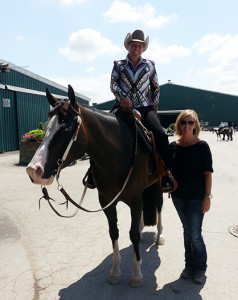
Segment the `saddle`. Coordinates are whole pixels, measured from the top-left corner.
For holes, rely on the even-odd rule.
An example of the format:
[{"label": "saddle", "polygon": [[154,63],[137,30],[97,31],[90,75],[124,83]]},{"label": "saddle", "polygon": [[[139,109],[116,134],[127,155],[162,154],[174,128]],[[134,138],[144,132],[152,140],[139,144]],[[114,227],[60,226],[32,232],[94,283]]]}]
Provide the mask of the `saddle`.
[{"label": "saddle", "polygon": [[154,137],[153,132],[148,130],[141,122],[141,116],[139,112],[135,109],[131,110],[119,108],[111,112],[113,112],[130,126],[136,127],[136,131],[139,142],[145,152],[150,154],[149,171],[149,176],[154,174],[157,172],[160,178],[160,184],[162,181],[162,177],[168,177],[174,187],[174,189],[163,191],[169,193],[176,189],[177,184],[173,177],[171,173],[167,168],[164,162],[158,153]]},{"label": "saddle", "polygon": [[141,116],[139,112],[135,109],[131,110],[132,109],[127,109],[117,108],[111,111],[111,112],[118,116],[121,120],[128,124],[132,129],[136,130],[138,138],[138,139],[144,151],[149,153],[153,153],[153,146],[151,134],[154,134],[146,128],[141,122]]}]

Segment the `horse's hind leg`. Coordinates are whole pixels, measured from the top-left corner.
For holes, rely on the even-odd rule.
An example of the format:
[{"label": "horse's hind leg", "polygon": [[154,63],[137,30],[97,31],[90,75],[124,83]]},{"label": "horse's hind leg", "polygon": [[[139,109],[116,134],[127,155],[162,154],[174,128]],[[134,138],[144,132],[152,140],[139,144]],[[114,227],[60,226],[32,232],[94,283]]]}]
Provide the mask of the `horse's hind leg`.
[{"label": "horse's hind leg", "polygon": [[130,281],[130,285],[133,287],[138,287],[142,285],[143,276],[140,269],[142,262],[142,258],[141,260],[139,251],[140,233],[139,228],[141,213],[141,202],[139,198],[138,196],[138,198],[134,200],[134,204],[131,207],[131,220],[132,218],[130,233],[130,238],[133,244],[134,250],[133,266],[133,270]]},{"label": "horse's hind leg", "polygon": [[156,244],[159,245],[164,245],[165,243],[165,239],[163,233],[162,218],[161,212],[158,212],[157,215],[157,231]]},{"label": "horse's hind leg", "polygon": [[163,202],[163,194],[159,188],[157,192],[156,207],[157,205],[157,231],[156,244],[160,245],[164,245],[165,243],[165,239],[163,235],[162,217],[162,213],[161,213]]},{"label": "horse's hind leg", "polygon": [[[155,242],[158,245],[164,245],[165,243],[165,239],[163,233],[162,219],[162,215],[161,212],[157,212],[157,232]],[[141,240],[143,237],[143,236],[142,232],[144,227],[143,212],[142,212],[140,220],[139,228],[140,236]]]},{"label": "horse's hind leg", "polygon": [[120,266],[119,266],[121,258],[119,250],[118,240],[119,236],[119,231],[117,225],[117,216],[116,207],[112,206],[108,208],[103,212],[106,214],[109,226],[109,233],[112,241],[113,251],[113,263],[112,268],[110,272],[109,279],[109,283],[114,284],[115,284],[119,283],[120,279],[121,272],[120,271]]}]

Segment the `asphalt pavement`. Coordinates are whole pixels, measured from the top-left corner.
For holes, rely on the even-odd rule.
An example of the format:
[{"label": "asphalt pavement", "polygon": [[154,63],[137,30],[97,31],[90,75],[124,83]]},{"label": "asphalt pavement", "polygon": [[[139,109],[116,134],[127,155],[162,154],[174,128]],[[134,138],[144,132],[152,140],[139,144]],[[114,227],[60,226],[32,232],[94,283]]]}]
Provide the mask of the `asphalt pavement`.
[{"label": "asphalt pavement", "polygon": [[[108,280],[112,259],[112,250],[106,217],[103,212],[95,213],[90,213],[79,211],[75,217],[67,219],[60,218],[51,210],[46,202],[42,201],[40,211],[38,200],[42,195],[40,186],[33,185],[27,176],[24,166],[19,166],[19,151],[0,154],[0,300],[42,300],[115,299],[141,299],[226,300],[238,300],[238,238],[229,232],[229,226],[238,226],[238,132],[234,136],[234,140],[229,142],[217,141],[216,135],[209,132],[202,132],[200,137],[208,142],[212,152],[214,164],[213,185],[212,191],[213,195],[211,210],[204,217],[203,234],[208,254],[207,282],[203,285],[196,284],[191,280],[180,279],[179,275],[184,267],[184,252],[182,227],[171,200],[165,195],[162,213],[165,241],[165,245],[159,246],[154,244],[154,236],[156,232],[156,227],[145,227],[140,247],[142,259],[143,286],[139,288],[130,288],[129,281],[132,270],[133,250],[129,237],[130,219],[130,210],[124,203],[118,203],[118,221],[120,233],[119,244],[121,251],[121,282],[117,285],[109,285]],[[88,160],[78,161],[76,165],[67,168],[62,172],[60,180],[73,199],[79,201],[83,190],[82,179],[88,167]],[[89,209],[96,209],[100,207],[97,198],[97,190],[88,190],[83,205]],[[51,196],[59,202],[63,201],[54,182],[48,189]],[[70,215],[76,210],[71,205],[67,212],[64,207],[60,205],[59,210],[63,213]],[[176,137],[169,137],[171,142]]]}]

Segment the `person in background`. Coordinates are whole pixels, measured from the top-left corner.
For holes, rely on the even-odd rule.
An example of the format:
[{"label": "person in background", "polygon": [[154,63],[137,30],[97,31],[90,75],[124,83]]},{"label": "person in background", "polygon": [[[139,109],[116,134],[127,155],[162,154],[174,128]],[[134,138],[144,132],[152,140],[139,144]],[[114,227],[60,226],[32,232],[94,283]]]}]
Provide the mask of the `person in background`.
[{"label": "person in background", "polygon": [[233,122],[231,121],[228,122],[229,132],[229,140],[232,141],[233,141],[233,137],[234,129]]},{"label": "person in background", "polygon": [[234,127],[232,126],[230,127],[229,128],[229,135],[230,141],[233,141],[233,137]]},{"label": "person in background", "polygon": [[222,120],[219,126],[219,130],[218,128],[219,132],[220,134],[222,130],[223,129],[225,128],[225,125],[223,121]]},{"label": "person in background", "polygon": [[185,254],[185,267],[180,276],[183,279],[193,278],[194,282],[202,284],[206,282],[206,277],[205,273],[207,268],[207,253],[202,234],[202,224],[205,213],[209,211],[211,204],[212,175],[213,171],[212,160],[212,155],[209,146],[207,142],[199,139],[200,126],[197,114],[194,110],[183,110],[177,118],[175,125],[176,130],[175,133],[179,139],[170,143],[170,147],[174,176],[178,183],[178,188],[171,194],[173,203],[180,219],[183,227]]},{"label": "person in background", "polygon": [[[124,45],[128,53],[126,59],[114,61],[111,77],[111,90],[116,99],[114,106],[114,108],[135,109],[141,114],[141,122],[147,129],[153,132],[157,149],[167,168],[171,170],[171,165],[170,161],[168,137],[157,116],[158,105],[159,101],[159,85],[157,79],[157,75],[154,62],[150,60],[142,58],[142,54],[146,51],[149,43],[149,36],[145,39],[143,30],[135,30],[132,34],[128,33],[124,41]],[[165,192],[173,189],[173,182],[167,177],[162,177],[162,190]]]}]

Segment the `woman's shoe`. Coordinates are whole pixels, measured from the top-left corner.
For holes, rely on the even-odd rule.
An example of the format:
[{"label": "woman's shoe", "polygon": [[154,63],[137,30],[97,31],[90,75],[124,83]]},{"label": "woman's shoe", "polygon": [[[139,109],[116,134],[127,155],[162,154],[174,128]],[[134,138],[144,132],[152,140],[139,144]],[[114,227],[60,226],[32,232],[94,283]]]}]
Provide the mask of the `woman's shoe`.
[{"label": "woman's shoe", "polygon": [[206,276],[204,271],[198,271],[194,273],[194,282],[200,284],[202,284],[206,282],[207,276]]},{"label": "woman's shoe", "polygon": [[193,273],[192,269],[188,268],[185,268],[182,272],[180,276],[180,278],[187,279],[192,278],[193,277]]}]

